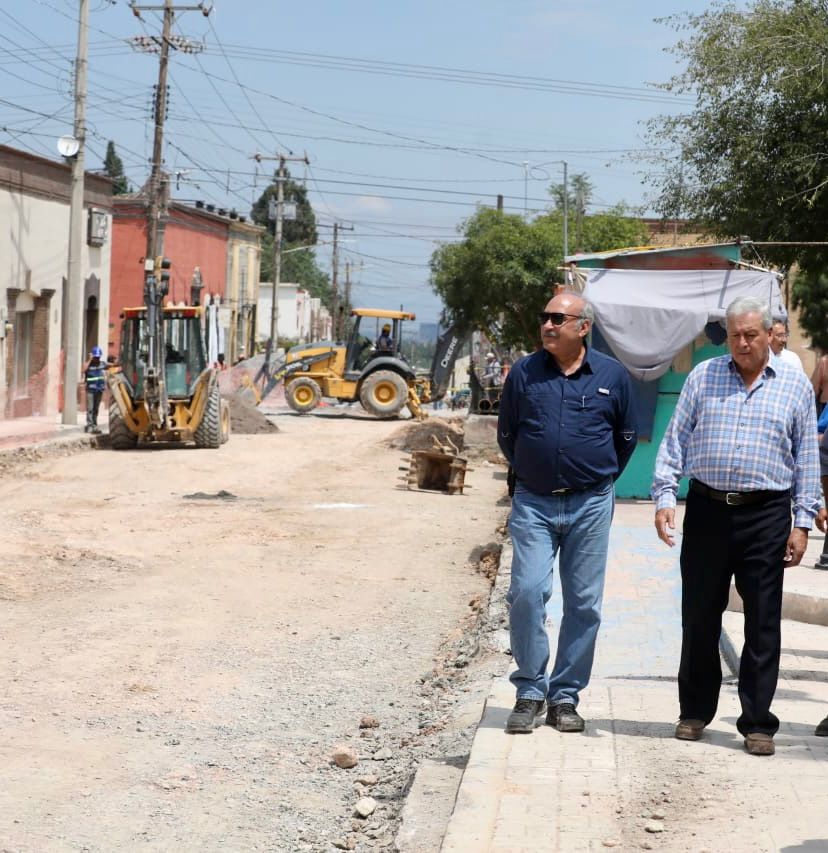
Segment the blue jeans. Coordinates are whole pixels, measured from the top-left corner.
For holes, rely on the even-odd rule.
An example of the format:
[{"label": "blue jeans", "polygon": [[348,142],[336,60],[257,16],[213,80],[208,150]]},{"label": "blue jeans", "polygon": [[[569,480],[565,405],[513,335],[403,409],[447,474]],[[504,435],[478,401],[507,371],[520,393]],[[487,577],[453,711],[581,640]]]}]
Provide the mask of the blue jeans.
[{"label": "blue jeans", "polygon": [[[519,698],[546,699],[552,705],[570,703],[577,706],[580,692],[589,682],[600,620],[609,535],[614,506],[614,491],[611,481],[593,490],[550,496],[537,495],[517,485],[513,499],[509,527],[514,549],[510,589],[507,598],[510,608],[510,628],[512,653],[518,668],[510,677]],[[546,605],[551,595],[552,569],[558,554],[563,613],[558,636],[557,655],[551,676],[547,677],[549,643],[545,627]]]}]

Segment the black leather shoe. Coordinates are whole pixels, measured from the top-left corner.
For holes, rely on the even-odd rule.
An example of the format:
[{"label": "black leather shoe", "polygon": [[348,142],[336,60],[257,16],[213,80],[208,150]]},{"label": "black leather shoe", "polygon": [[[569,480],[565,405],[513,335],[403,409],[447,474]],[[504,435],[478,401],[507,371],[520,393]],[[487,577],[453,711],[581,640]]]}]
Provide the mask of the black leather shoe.
[{"label": "black leather shoe", "polygon": [[822,553],[814,565],[814,569],[828,570],[828,554]]},{"label": "black leather shoe", "polygon": [[817,726],[814,733],[817,736],[824,737],[828,737],[828,716],[826,716]]},{"label": "black leather shoe", "polygon": [[574,705],[570,703],[562,703],[549,708],[546,719],[546,724],[556,728],[559,732],[580,732],[584,731],[585,725],[585,721],[577,712]]},{"label": "black leather shoe", "polygon": [[532,733],[534,729],[543,723],[543,716],[546,710],[546,702],[542,700],[525,699],[518,699],[507,721],[506,728],[506,733]]}]

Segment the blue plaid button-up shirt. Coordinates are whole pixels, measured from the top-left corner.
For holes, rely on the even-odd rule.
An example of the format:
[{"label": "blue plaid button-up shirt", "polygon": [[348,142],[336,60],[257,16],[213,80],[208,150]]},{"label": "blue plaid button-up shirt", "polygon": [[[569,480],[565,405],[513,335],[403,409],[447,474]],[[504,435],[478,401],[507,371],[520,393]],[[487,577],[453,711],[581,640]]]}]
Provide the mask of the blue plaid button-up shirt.
[{"label": "blue plaid button-up shirt", "polygon": [[702,362],[688,376],[657,455],[652,493],[657,509],[675,507],[679,480],[682,475],[698,480],[714,489],[725,491],[792,490],[795,527],[810,529],[821,504],[816,418],[813,389],[805,373],[772,357],[751,389],[747,389],[730,356],[726,355]]}]

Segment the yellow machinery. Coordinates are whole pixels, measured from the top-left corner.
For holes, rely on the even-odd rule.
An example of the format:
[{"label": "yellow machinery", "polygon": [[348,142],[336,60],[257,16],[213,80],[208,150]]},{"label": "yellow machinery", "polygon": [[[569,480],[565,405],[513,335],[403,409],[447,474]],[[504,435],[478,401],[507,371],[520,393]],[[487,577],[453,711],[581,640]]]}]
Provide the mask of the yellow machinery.
[{"label": "yellow machinery", "polygon": [[[416,418],[422,415],[422,405],[443,398],[448,387],[452,369],[463,339],[451,329],[440,337],[430,373],[417,374],[401,353],[403,322],[416,319],[415,315],[408,312],[377,309],[354,309],[351,313],[354,322],[348,342],[319,341],[290,348],[284,359],[269,369],[264,367],[257,378],[261,379],[263,399],[279,382],[285,382],[285,400],[294,411],[305,413],[314,410],[325,396],[344,402],[359,401],[365,410],[380,418],[396,417],[406,405]],[[388,321],[391,326],[392,350],[377,351],[371,339],[361,332],[366,320]]]},{"label": "yellow machinery", "polygon": [[109,434],[112,447],[117,450],[134,448],[139,442],[194,442],[198,447],[217,448],[229,438],[230,414],[228,402],[221,399],[217,381],[217,371],[208,365],[202,332],[201,308],[197,305],[165,307],[161,304],[166,292],[166,279],[160,272],[170,262],[158,260],[152,273],[148,273],[145,283],[145,307],[125,309],[122,313],[121,346],[118,369],[109,371],[108,382],[112,397],[109,413]]}]

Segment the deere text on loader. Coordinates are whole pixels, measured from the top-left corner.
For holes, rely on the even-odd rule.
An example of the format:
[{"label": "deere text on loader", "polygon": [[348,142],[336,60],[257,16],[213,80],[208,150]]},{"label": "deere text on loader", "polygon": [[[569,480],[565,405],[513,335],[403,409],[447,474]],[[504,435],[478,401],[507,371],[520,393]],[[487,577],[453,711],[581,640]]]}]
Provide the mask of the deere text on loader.
[{"label": "deere text on loader", "polygon": [[[395,418],[406,405],[414,417],[423,417],[422,405],[444,398],[449,386],[453,366],[464,339],[452,328],[439,337],[431,370],[427,373],[417,373],[401,353],[403,322],[417,319],[413,313],[378,309],[355,309],[350,313],[354,323],[347,342],[321,341],[294,346],[270,369],[264,367],[257,378],[262,380],[261,398],[266,397],[279,383],[284,382],[286,402],[295,412],[306,413],[316,408],[324,397],[334,398],[341,402],[359,402],[366,411],[379,418]],[[392,327],[393,350],[387,352],[375,350],[372,339],[364,335],[364,328],[372,321],[387,321]]]},{"label": "deere text on loader", "polygon": [[197,290],[193,291],[193,305],[166,306],[162,303],[168,291],[169,261],[158,259],[145,276],[144,307],[123,309],[119,369],[109,371],[108,382],[112,397],[109,413],[109,431],[111,446],[117,450],[135,448],[139,442],[193,442],[197,447],[216,448],[229,439],[230,415],[228,403],[221,399],[216,370],[209,365],[202,330],[202,309],[198,304]]}]

